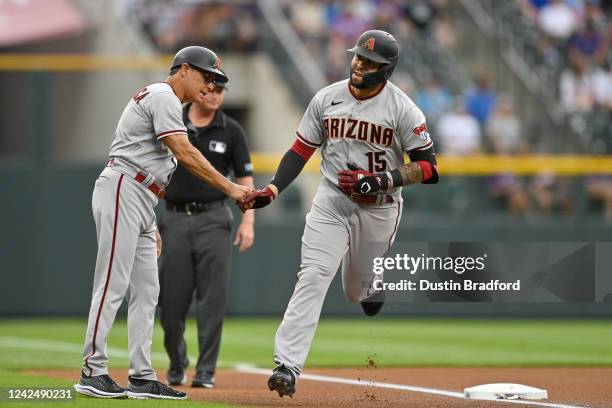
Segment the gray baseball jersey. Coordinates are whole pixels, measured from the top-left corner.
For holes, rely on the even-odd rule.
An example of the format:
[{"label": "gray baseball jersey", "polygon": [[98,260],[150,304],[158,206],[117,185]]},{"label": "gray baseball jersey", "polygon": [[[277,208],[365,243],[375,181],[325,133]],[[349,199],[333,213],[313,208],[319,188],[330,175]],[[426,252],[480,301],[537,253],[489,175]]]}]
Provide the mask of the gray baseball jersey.
[{"label": "gray baseball jersey", "polygon": [[[319,91],[312,99],[302,119],[297,132],[298,137],[305,143],[315,147],[321,147],[322,160],[321,169],[323,178],[337,185],[337,171],[346,170],[349,163],[371,172],[384,172],[397,168],[404,163],[403,152],[431,148],[432,142],[426,129],[425,118],[422,112],[407,95],[391,82],[387,83],[378,94],[364,100],[359,100],[352,95],[347,79],[333,84]],[[399,188],[393,198],[399,198]]]},{"label": "gray baseball jersey", "polygon": [[394,241],[401,215],[402,203],[399,188],[392,194],[393,202],[381,205],[368,205],[355,203],[337,187],[337,171],[346,170],[349,163],[373,172],[391,171],[404,163],[404,153],[419,149],[429,149],[432,145],[423,114],[410,98],[391,82],[387,82],[377,94],[363,100],[353,96],[347,79],[324,88],[313,97],[299,125],[297,136],[304,143],[312,147],[320,147],[322,155],[321,171],[323,176],[307,218],[302,240],[301,263],[296,286],[275,338],[275,362],[288,368],[299,374],[302,370],[311,346],[327,290],[340,264],[345,295],[352,302],[360,302],[378,293],[373,287],[374,274],[372,266],[373,258],[384,256]]},{"label": "gray baseball jersey", "polygon": [[98,251],[93,286],[92,299],[83,355],[83,372],[88,376],[96,376],[108,373],[106,341],[117,311],[128,291],[128,329],[130,365],[130,377],[153,380],[157,378],[151,364],[150,356],[154,318],[159,291],[156,250],[156,225],[154,208],[157,203],[160,189],[167,184],[176,166],[176,161],[172,153],[161,141],[163,137],[186,132],[182,119],[182,109],[180,101],[168,83],[156,83],[141,90],[133,96],[121,115],[110,150],[110,160],[96,181],[92,199],[92,208],[97,231]]},{"label": "gray baseball jersey", "polygon": [[124,110],[118,123],[110,150],[110,157],[120,158],[136,166],[148,174],[152,174],[159,183],[167,185],[177,164],[174,156],[161,139],[170,135],[180,133],[186,134],[186,128],[182,120],[182,104],[168,83],[156,83],[140,90],[130,101]]}]

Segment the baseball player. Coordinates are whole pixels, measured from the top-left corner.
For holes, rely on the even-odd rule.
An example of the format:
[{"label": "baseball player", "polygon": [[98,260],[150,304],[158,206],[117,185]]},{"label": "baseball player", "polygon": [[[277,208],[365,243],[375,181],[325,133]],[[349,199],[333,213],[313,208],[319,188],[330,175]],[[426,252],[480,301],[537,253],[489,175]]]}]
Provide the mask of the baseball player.
[{"label": "baseball player", "polygon": [[[275,176],[269,185],[250,194],[240,208],[258,208],[268,205],[295,179],[315,150],[321,148],[322,160],[321,165],[322,179],[308,214],[302,239],[301,264],[295,289],[276,335],[274,360],[277,365],[268,381],[269,389],[277,391],[280,396],[295,394],[295,382],[302,370],[313,339],[326,293],[338,267],[342,264],[343,289],[350,302],[360,302],[365,314],[371,317],[379,312],[384,302],[384,292],[374,290],[373,258],[383,256],[394,242],[402,210],[401,187],[415,183],[437,183],[438,177],[433,145],[428,133],[424,115],[408,96],[388,80],[398,62],[399,48],[395,37],[383,31],[371,30],[362,34],[350,52],[354,53],[350,66],[350,78],[333,84],[319,91],[312,99],[299,125],[296,140],[281,160]],[[403,153],[409,154],[410,162],[404,163]]]},{"label": "baseball player", "polygon": [[[189,141],[182,119],[182,102],[198,100],[214,88],[215,81],[226,82],[227,78],[218,68],[220,63],[215,53],[203,47],[192,46],[183,49],[177,53],[171,66],[170,75],[164,82],[152,84],[138,91],[129,102],[120,117],[110,149],[110,157],[106,167],[96,181],[92,199],[92,208],[97,231],[98,251],[93,286],[92,300],[83,354],[83,367],[80,381],[75,386],[76,391],[93,397],[106,398],[128,397],[143,398],[186,399],[186,394],[175,390],[157,380],[150,357],[155,310],[159,292],[157,261],[161,248],[161,240],[157,231],[154,210],[159,198],[165,196],[165,190],[178,161],[195,175],[240,202],[250,192],[250,188],[232,183],[213,168],[210,164]],[[106,341],[119,307],[128,292],[128,344],[130,360],[128,389],[120,388],[108,374]]]}]

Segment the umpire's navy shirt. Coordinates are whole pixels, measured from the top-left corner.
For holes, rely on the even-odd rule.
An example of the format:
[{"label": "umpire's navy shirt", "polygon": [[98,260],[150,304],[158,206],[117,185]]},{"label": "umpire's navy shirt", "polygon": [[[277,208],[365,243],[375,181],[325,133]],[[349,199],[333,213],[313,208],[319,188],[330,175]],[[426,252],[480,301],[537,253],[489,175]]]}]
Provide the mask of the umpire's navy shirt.
[{"label": "umpire's navy shirt", "polygon": [[[189,121],[188,114],[191,103],[184,105],[183,112],[183,120],[187,128],[189,140],[204,156],[216,170],[227,177],[232,170],[235,177],[241,177],[252,176],[252,167],[244,130],[234,119],[223,113],[221,109],[217,110],[213,119],[208,126],[197,128]],[[179,163],[166,190],[165,200],[170,203],[179,205],[193,202],[207,203],[228,198],[224,193],[210,186],[189,172]]]}]

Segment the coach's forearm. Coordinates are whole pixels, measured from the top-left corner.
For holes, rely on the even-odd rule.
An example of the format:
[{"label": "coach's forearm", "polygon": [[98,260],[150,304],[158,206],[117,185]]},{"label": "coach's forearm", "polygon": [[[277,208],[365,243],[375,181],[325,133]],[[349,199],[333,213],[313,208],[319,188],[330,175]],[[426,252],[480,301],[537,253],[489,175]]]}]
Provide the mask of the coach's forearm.
[{"label": "coach's forearm", "polygon": [[186,148],[180,151],[175,153],[177,160],[190,172],[208,184],[229,195],[231,184],[231,182],[214,168],[206,158],[194,147],[190,146],[190,148]]},{"label": "coach's forearm", "polygon": [[232,188],[233,183],[226,178],[216,170],[202,154],[189,141],[186,134],[177,134],[165,137],[161,140],[172,152],[177,160],[190,172],[210,185],[225,193],[226,195],[231,196]]}]

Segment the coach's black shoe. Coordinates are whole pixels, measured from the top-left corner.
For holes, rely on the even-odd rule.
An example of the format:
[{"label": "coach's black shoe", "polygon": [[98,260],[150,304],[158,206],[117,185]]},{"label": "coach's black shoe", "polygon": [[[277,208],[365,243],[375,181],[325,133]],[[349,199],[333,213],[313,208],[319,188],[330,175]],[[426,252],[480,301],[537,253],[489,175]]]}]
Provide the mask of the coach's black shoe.
[{"label": "coach's black shoe", "polygon": [[168,399],[183,400],[187,398],[187,394],[184,392],[177,391],[167,385],[155,380],[136,379],[131,377],[129,377],[128,390],[127,394],[129,398],[142,399],[154,398],[161,399]]},{"label": "coach's black shoe", "polygon": [[268,380],[268,386],[270,391],[277,391],[281,399],[284,395],[288,395],[291,399],[295,392],[295,381],[296,383],[295,374],[291,370],[281,365],[275,368],[272,375]]},{"label": "coach's black shoe", "polygon": [[172,386],[182,385],[186,383],[187,381],[187,377],[184,369],[182,368],[176,369],[174,368],[170,368],[167,372],[167,383]]},{"label": "coach's black shoe", "polygon": [[107,374],[97,376],[87,377],[83,372],[79,383],[74,385],[74,388],[78,393],[98,398],[123,398],[127,396],[127,390],[119,385]]},{"label": "coach's black shoe", "polygon": [[195,377],[193,377],[191,385],[191,387],[196,388],[205,388],[210,389],[214,388],[215,382],[214,376],[211,376],[205,373],[196,373]]},{"label": "coach's black shoe", "polygon": [[370,297],[363,300],[360,303],[365,315],[369,316],[373,316],[379,313],[383,306],[385,302],[385,291],[379,291],[379,292]]}]

